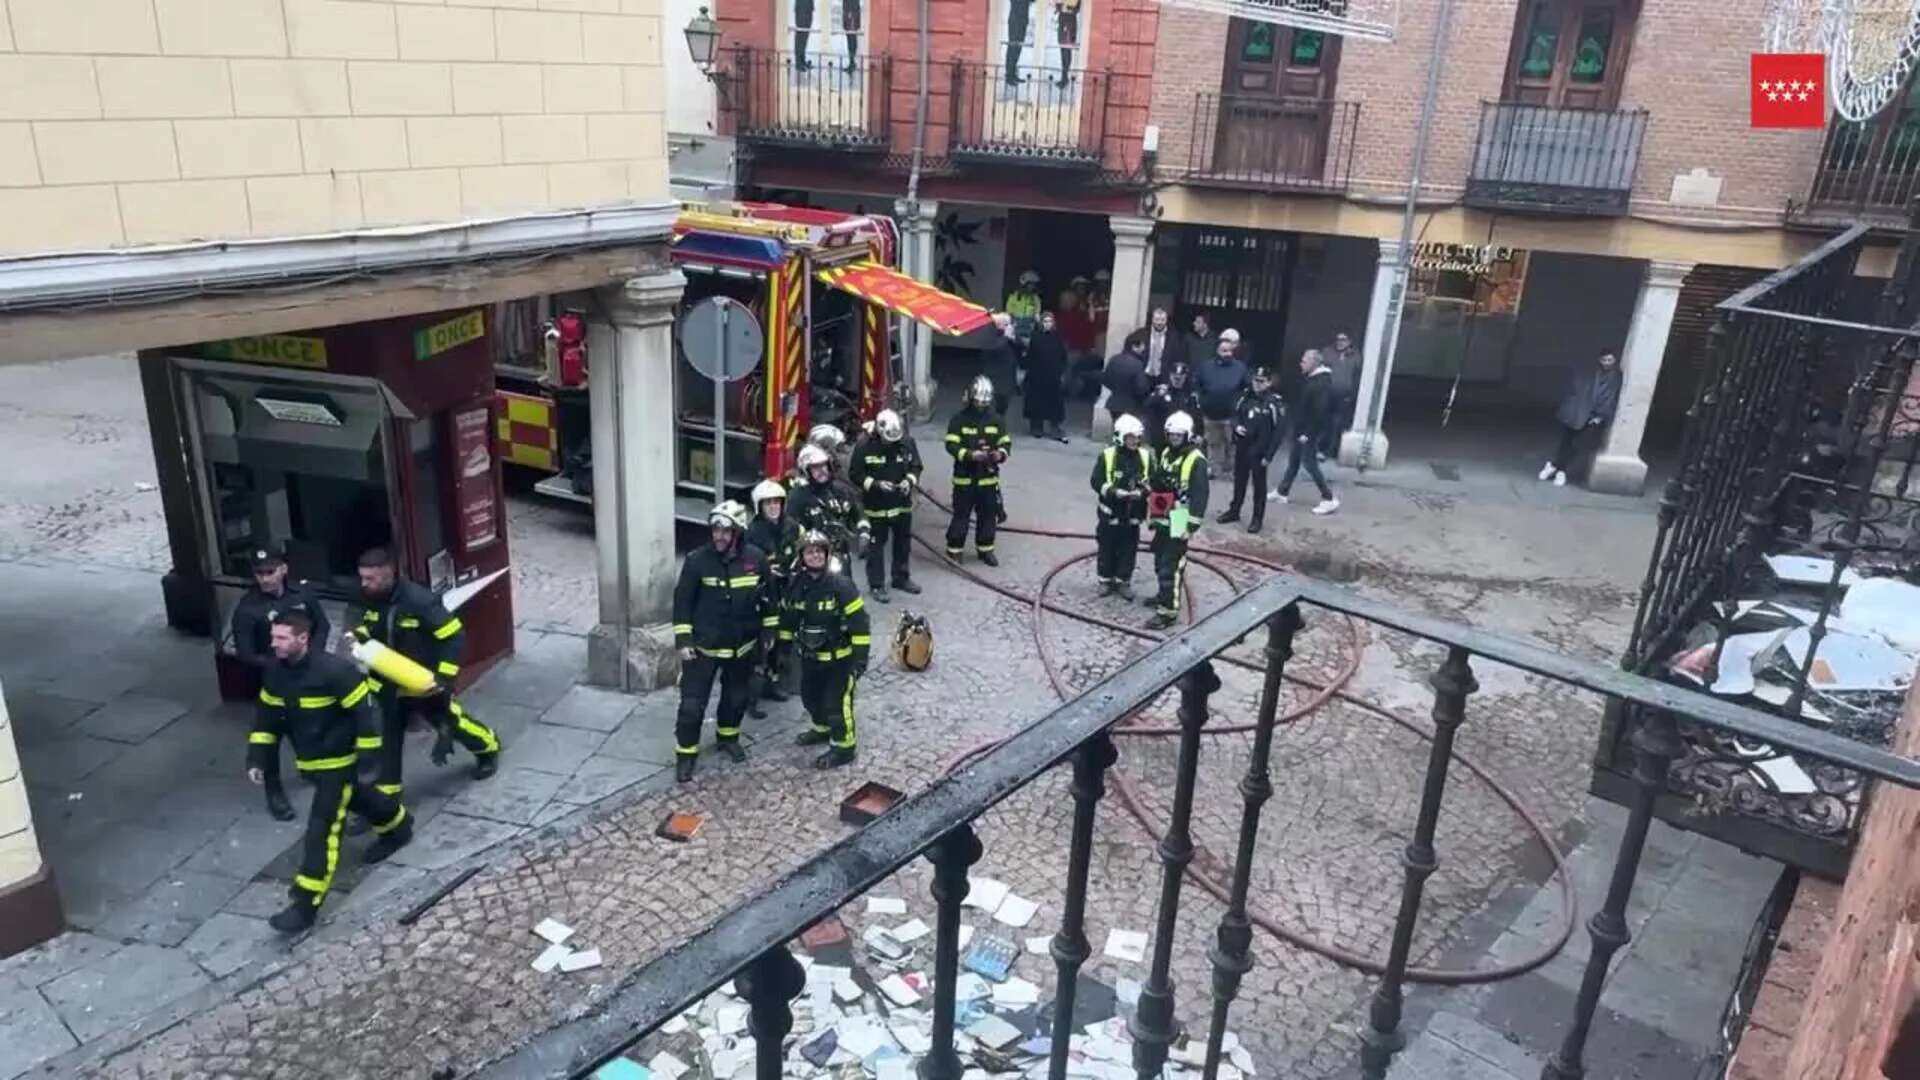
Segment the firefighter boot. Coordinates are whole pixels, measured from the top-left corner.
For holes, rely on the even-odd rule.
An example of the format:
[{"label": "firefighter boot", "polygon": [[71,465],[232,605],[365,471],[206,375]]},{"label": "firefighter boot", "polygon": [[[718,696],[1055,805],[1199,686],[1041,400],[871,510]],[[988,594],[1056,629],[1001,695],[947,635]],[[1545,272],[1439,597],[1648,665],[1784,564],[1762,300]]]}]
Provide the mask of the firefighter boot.
[{"label": "firefighter boot", "polygon": [[718,749],[732,761],[739,764],[744,764],[748,758],[747,752],[736,738],[718,743]]},{"label": "firefighter boot", "polygon": [[498,763],[500,752],[496,750],[479,753],[475,755],[476,761],[471,775],[475,781],[485,780],[495,775],[499,767]]},{"label": "firefighter boot", "polygon": [[362,857],[362,863],[370,865],[383,862],[408,844],[413,839],[413,821],[410,815],[401,821],[399,825],[388,832],[380,835],[367,849]]},{"label": "firefighter boot", "polygon": [[824,730],[808,730],[797,736],[794,741],[794,745],[804,747],[822,745],[828,741],[828,733]]},{"label": "firefighter boot", "polygon": [[980,551],[978,555],[980,562],[985,565],[991,567],[999,567],[999,562],[996,555],[991,551]]},{"label": "firefighter boot", "polygon": [[688,783],[693,779],[695,770],[696,758],[694,754],[680,754],[676,763],[676,783]]},{"label": "firefighter boot", "polygon": [[277,778],[265,781],[265,798],[268,811],[271,817],[279,821],[295,821],[296,814],[287,797],[283,786]]},{"label": "firefighter boot", "polygon": [[356,815],[350,817],[343,829],[344,835],[351,836],[360,836],[366,834],[371,828],[371,823],[364,817]]},{"label": "firefighter boot", "polygon": [[1175,615],[1169,613],[1161,612],[1156,614],[1144,625],[1147,630],[1162,630],[1174,626],[1177,620]]},{"label": "firefighter boot", "polygon": [[918,595],[923,591],[919,585],[908,578],[901,578],[893,582],[893,588],[899,591],[913,595]]},{"label": "firefighter boot", "polygon": [[317,920],[317,906],[304,896],[296,896],[290,905],[270,918],[269,925],[275,930],[283,934],[297,934],[311,929]]},{"label": "firefighter boot", "polygon": [[853,764],[856,755],[854,749],[832,748],[815,759],[814,768],[821,770],[828,770]]}]

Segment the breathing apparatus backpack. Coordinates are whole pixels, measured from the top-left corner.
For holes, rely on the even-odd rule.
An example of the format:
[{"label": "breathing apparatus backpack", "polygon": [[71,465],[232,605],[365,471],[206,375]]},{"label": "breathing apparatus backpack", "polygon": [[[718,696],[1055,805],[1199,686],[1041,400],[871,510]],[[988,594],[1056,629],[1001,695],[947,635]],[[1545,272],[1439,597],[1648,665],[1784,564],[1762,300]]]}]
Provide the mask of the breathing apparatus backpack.
[{"label": "breathing apparatus backpack", "polygon": [[924,671],[930,666],[933,654],[933,638],[930,625],[925,617],[907,611],[901,617],[892,642],[891,651],[894,661],[901,669],[909,671]]}]

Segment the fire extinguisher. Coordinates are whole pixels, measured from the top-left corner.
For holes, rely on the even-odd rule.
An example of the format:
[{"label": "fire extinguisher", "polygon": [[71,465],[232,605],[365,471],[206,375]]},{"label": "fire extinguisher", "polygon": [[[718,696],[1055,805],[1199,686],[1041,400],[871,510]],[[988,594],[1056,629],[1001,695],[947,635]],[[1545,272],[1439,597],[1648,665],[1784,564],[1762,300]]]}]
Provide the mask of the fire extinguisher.
[{"label": "fire extinguisher", "polygon": [[544,333],[549,352],[549,370],[556,385],[570,388],[584,385],[588,374],[585,343],[586,325],[584,313],[576,310],[569,310],[557,316],[547,324]]}]

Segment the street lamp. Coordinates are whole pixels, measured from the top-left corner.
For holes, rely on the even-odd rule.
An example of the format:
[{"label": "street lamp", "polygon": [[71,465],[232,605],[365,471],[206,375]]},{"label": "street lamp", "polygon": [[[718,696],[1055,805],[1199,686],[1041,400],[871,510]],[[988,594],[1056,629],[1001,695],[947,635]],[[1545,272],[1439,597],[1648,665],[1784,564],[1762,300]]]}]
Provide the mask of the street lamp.
[{"label": "street lamp", "polygon": [[687,25],[684,31],[692,61],[711,78],[720,35],[720,29],[709,16],[707,7],[701,5],[697,14]]}]

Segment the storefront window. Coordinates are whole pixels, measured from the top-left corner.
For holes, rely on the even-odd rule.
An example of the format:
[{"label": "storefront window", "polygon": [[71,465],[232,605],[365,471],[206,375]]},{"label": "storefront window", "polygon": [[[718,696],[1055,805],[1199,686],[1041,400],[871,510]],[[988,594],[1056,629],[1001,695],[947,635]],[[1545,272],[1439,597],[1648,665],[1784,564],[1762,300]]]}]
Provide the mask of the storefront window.
[{"label": "storefront window", "polygon": [[1413,263],[1409,303],[1417,303],[1432,299],[1471,306],[1473,313],[1517,316],[1526,273],[1527,251],[1507,247],[1442,244],[1422,244],[1417,251]]}]

